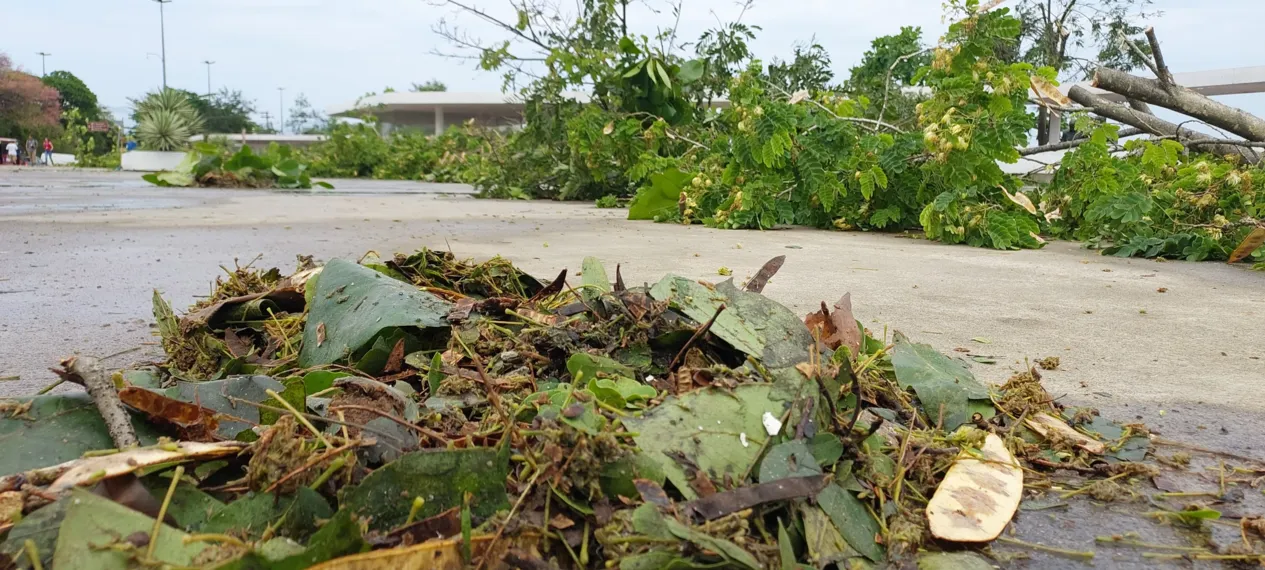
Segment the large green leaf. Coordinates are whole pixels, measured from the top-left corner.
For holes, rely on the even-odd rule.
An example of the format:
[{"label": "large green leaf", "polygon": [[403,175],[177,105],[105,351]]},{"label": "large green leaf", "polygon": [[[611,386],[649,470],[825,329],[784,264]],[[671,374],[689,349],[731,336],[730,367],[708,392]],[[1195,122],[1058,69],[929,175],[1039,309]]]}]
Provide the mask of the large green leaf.
[{"label": "large green leaf", "polygon": [[613,291],[612,284],[600,260],[594,257],[585,257],[582,263],[582,282],[583,288],[581,292],[586,301],[590,302],[604,293],[609,293]]},{"label": "large green leaf", "polygon": [[[10,529],[3,543],[0,543],[0,554],[8,556],[14,560],[24,548],[25,541],[31,540],[40,554],[42,565],[47,569],[51,565],[59,531],[72,498],[67,496],[26,515]],[[29,561],[24,559],[19,568],[31,568]]]},{"label": "large green leaf", "polygon": [[633,527],[636,532],[653,538],[662,539],[674,538],[689,542],[726,560],[732,567],[758,570],[762,565],[748,552],[730,541],[713,537],[690,527],[668,516],[663,515],[655,504],[645,503],[636,509],[633,515]]},{"label": "large green leaf", "polygon": [[822,471],[804,440],[796,440],[772,446],[761,461],[759,473],[759,482],[764,483],[789,477],[799,477],[820,474]]},{"label": "large green leaf", "polygon": [[705,62],[701,59],[693,59],[681,63],[680,68],[677,74],[678,81],[682,84],[690,84],[700,79],[704,73],[705,69]]},{"label": "large green leaf", "polygon": [[[87,393],[78,392],[67,394],[44,395],[20,401],[31,404],[25,413],[3,415],[0,419],[0,476],[54,465],[79,458],[87,451],[113,448],[114,444],[94,403]],[[145,421],[134,417],[132,423],[143,446],[153,444],[161,433]]]},{"label": "large green leaf", "polygon": [[[757,459],[761,445],[768,437],[762,418],[766,412],[781,418],[785,404],[770,398],[770,384],[748,384],[739,386],[730,392],[714,389],[697,390],[683,395],[667,397],[663,403],[639,417],[624,418],[624,423],[637,435],[633,438],[646,458],[657,463],[680,493],[691,500],[696,497],[685,471],[669,454],[681,453],[710,475],[713,480],[724,480],[726,475],[738,482]],[[743,444],[744,433],[748,444]]]},{"label": "large green leaf", "polygon": [[509,506],[504,484],[508,475],[508,456],[490,448],[465,449],[412,452],[370,473],[360,485],[348,492],[343,502],[343,508],[358,517],[370,519],[369,528],[377,531],[393,528],[406,521],[415,496],[426,500],[416,517],[422,519],[463,504],[463,495],[468,492],[473,495],[472,514],[477,517],[487,517]]},{"label": "large green leaf", "polygon": [[674,169],[670,169],[665,171],[651,175],[649,184],[640,188],[629,204],[628,220],[653,220],[658,216],[668,217],[677,209],[681,190],[693,175]]},{"label": "large green leaf", "polygon": [[973,413],[980,413],[987,418],[996,414],[990,402],[988,388],[981,383],[961,364],[943,355],[928,345],[913,343],[901,333],[897,333],[891,360],[898,382],[902,388],[914,390],[926,413],[933,423],[937,422],[943,413],[943,428],[949,432],[970,421]]},{"label": "large green leaf", "polygon": [[305,326],[299,364],[304,367],[317,366],[355,357],[386,328],[403,327],[410,330],[425,331],[447,330],[448,324],[445,318],[450,309],[450,304],[409,284],[388,277],[376,271],[346,260],[334,259],[325,266],[320,277]]},{"label": "large green leaf", "polygon": [[781,368],[794,365],[806,360],[813,341],[811,334],[801,319],[787,308],[760,294],[738,290],[730,280],[715,286],[714,290],[687,278],[669,275],[654,285],[650,292],[655,299],[670,301],[671,305],[699,323],[710,320],[722,303],[727,307],[716,319],[709,332],[745,353],[758,358],[769,368]]},{"label": "large green leaf", "polygon": [[[53,558],[53,567],[80,570],[126,570],[137,566],[126,551],[100,547],[118,543],[133,533],[151,534],[154,519],[119,504],[81,489],[75,489],[61,526]],[[196,556],[209,545],[205,542],[193,542],[186,544],[183,540],[189,535],[163,524],[156,537],[150,537],[157,542],[153,554],[154,559],[173,566],[190,566]]]}]

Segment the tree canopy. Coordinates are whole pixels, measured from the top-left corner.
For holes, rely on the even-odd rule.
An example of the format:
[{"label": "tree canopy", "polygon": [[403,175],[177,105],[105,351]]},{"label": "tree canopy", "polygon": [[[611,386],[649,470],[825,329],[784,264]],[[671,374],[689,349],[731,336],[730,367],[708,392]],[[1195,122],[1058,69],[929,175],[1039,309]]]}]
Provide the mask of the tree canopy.
[{"label": "tree canopy", "polygon": [[432,79],[422,83],[413,83],[410,89],[413,92],[444,92],[448,90],[446,84],[436,79]]},{"label": "tree canopy", "polygon": [[60,129],[61,107],[57,90],[44,84],[39,78],[14,67],[6,54],[0,52],[0,135],[15,137],[28,136],[40,136],[54,137]]},{"label": "tree canopy", "polygon": [[101,119],[102,114],[97,97],[86,85],[83,81],[69,71],[57,70],[46,75],[42,80],[44,84],[58,91],[60,104],[63,110],[76,109],[85,120],[94,121]]}]

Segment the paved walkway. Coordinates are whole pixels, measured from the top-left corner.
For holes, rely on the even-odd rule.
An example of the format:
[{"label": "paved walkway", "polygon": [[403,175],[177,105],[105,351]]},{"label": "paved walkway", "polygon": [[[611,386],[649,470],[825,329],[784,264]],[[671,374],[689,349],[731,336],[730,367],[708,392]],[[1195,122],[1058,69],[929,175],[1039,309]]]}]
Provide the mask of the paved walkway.
[{"label": "paved walkway", "polygon": [[612,269],[619,263],[628,282],[654,281],[668,271],[716,281],[725,266],[741,281],[772,256],[787,255],[786,264],[765,293],[803,313],[850,290],[858,317],[875,331],[898,330],[947,352],[959,347],[996,358],[996,365],[975,364],[976,375],[998,384],[1028,359],[1059,355],[1063,369],[1045,374],[1048,389],[1068,404],[1096,406],[1111,418],[1142,421],[1173,438],[1265,458],[1265,399],[1265,274],[1217,263],[1162,262],[1104,257],[1071,243],[1054,243],[1039,251],[1003,252],[940,244],[890,235],[803,230],[731,231],[624,221],[625,210],[601,210],[582,204],[473,200],[464,186],[374,181],[337,181],[333,194],[149,188],[134,173],[0,171],[0,376],[21,374],[21,381],[0,383],[0,395],[28,392],[53,380],[47,368],[75,350],[102,356],[143,345],[145,349],[110,361],[119,366],[153,351],[149,294],[156,286],[179,308],[208,291],[218,266],[262,256],[256,266],[292,268],[295,254],[355,257],[372,248],[385,254],[430,246],[477,258],[503,254],[538,276],[553,276],[560,267],[577,268],[584,255],[598,256]]}]

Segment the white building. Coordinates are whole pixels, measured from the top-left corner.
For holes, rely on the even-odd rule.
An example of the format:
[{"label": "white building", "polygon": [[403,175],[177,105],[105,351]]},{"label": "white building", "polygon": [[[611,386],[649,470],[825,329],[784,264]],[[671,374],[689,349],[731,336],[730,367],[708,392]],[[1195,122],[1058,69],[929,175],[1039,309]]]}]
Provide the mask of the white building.
[{"label": "white building", "polygon": [[[457,125],[473,120],[477,125],[490,127],[513,128],[523,125],[523,100],[515,94],[476,92],[392,92],[362,98],[356,101],[330,107],[326,110],[330,117],[358,118],[364,114],[371,114],[378,118],[382,134],[386,135],[398,128],[417,129],[428,134],[441,133],[450,125]],[[579,101],[588,102],[589,96],[583,93],[568,93],[564,95]]]}]

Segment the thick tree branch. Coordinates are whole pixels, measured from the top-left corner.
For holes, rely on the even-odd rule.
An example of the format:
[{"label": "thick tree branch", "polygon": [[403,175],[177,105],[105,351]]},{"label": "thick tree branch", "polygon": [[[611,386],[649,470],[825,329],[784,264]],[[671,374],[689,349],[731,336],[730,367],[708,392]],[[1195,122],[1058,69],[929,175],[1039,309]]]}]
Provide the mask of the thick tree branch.
[{"label": "thick tree branch", "polygon": [[1265,141],[1265,120],[1238,109],[1213,100],[1193,90],[1177,85],[1166,87],[1159,81],[1135,76],[1116,70],[1104,67],[1096,70],[1093,85],[1124,96],[1167,108],[1201,120],[1230,132],[1245,139],[1255,141]]},{"label": "thick tree branch", "polygon": [[1194,141],[1199,141],[1199,145],[1206,146],[1206,151],[1221,155],[1238,155],[1251,164],[1260,162],[1260,155],[1252,150],[1236,145],[1221,144],[1219,140],[1200,135],[1190,130],[1184,130],[1178,125],[1149,114],[1138,111],[1127,106],[1114,103],[1092,93],[1087,89],[1078,85],[1069,90],[1069,98],[1087,107],[1091,107],[1094,114],[1138,128],[1154,135],[1173,138],[1184,144]]},{"label": "thick tree branch", "polygon": [[1151,47],[1155,65],[1154,70],[1158,79],[1166,88],[1170,88],[1175,85],[1171,73],[1165,63],[1160,46],[1153,27],[1149,27],[1144,31]]}]

